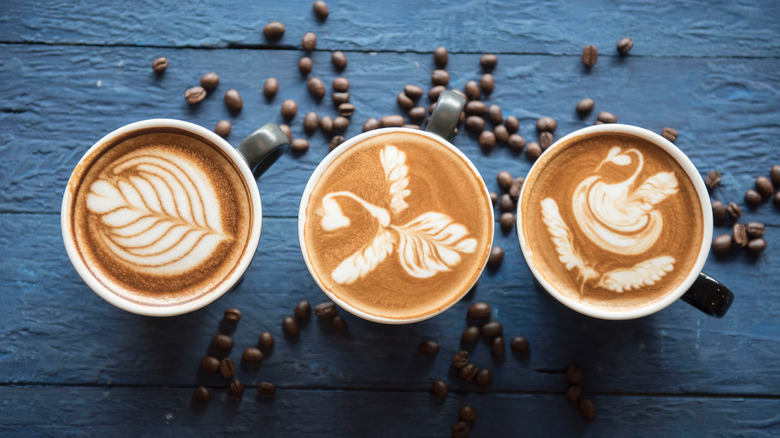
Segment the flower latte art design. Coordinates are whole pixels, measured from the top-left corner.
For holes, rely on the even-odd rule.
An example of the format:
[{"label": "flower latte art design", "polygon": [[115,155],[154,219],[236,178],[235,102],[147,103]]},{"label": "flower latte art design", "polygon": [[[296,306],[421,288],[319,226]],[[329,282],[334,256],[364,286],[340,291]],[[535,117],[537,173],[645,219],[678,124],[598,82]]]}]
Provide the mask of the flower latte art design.
[{"label": "flower latte art design", "polygon": [[[663,217],[657,209],[657,205],[678,192],[678,182],[673,172],[659,172],[643,180],[638,179],[644,165],[643,153],[634,148],[612,147],[605,158],[594,170],[594,175],[589,176],[577,185],[571,200],[571,206],[576,225],[591,243],[602,249],[621,256],[634,256],[644,254],[657,243],[664,226]],[[582,288],[588,282],[595,281],[597,287],[619,293],[654,284],[673,270],[676,260],[671,255],[656,255],[627,268],[620,268],[603,273],[583,259],[577,250],[569,226],[562,218],[556,201],[550,197],[541,201],[542,218],[552,239],[560,261],[569,271],[576,270]],[[613,183],[605,182],[599,174],[605,165],[613,165],[622,167],[635,166],[633,173],[625,180]]]}]

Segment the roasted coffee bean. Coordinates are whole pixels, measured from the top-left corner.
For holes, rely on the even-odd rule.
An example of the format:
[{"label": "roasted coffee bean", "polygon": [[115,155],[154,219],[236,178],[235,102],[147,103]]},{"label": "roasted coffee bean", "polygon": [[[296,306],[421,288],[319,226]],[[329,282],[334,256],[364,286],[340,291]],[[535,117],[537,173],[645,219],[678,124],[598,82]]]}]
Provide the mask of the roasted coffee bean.
[{"label": "roasted coffee bean", "polygon": [[307,32],[302,36],[301,46],[304,51],[311,51],[315,50],[317,42],[317,37],[315,33],[311,32]]},{"label": "roasted coffee bean", "polygon": [[540,145],[536,142],[530,142],[525,149],[526,153],[526,156],[529,160],[534,161],[539,158],[543,151],[542,150]]},{"label": "roasted coffee bean", "polygon": [[443,399],[447,397],[449,390],[447,384],[442,380],[437,380],[433,382],[431,390],[435,395]]},{"label": "roasted coffee bean", "polygon": [[466,345],[471,345],[476,343],[479,339],[481,335],[481,332],[478,326],[468,326],[462,333],[461,338],[461,342]]},{"label": "roasted coffee bean", "polygon": [[510,135],[507,143],[509,147],[513,152],[518,153],[526,146],[526,142],[524,138],[518,134],[515,133]]},{"label": "roasted coffee bean", "polygon": [[731,249],[733,244],[733,240],[731,234],[723,234],[713,239],[711,249],[714,254],[720,255],[728,253]]},{"label": "roasted coffee bean", "polygon": [[747,234],[751,239],[760,238],[765,235],[765,225],[761,223],[757,222],[751,222],[746,225],[746,230]]},{"label": "roasted coffee bean", "polygon": [[668,127],[666,127],[662,129],[662,136],[668,140],[673,143],[677,141],[678,136],[678,132],[674,128]]},{"label": "roasted coffee bean", "polygon": [[299,59],[298,64],[298,68],[300,73],[305,76],[309,74],[312,71],[313,67],[313,60],[309,57],[303,57]]},{"label": "roasted coffee bean", "polygon": [[776,187],[780,187],[780,165],[773,165],[770,171],[770,176],[772,184]]},{"label": "roasted coffee bean", "polygon": [[218,135],[223,138],[227,138],[230,133],[232,128],[231,123],[227,120],[220,120],[214,128],[214,132]]},{"label": "roasted coffee bean", "polygon": [[430,104],[428,111],[431,114],[433,114],[434,111],[436,106],[436,102],[434,102]]},{"label": "roasted coffee bean", "polygon": [[212,345],[215,349],[223,351],[230,351],[233,346],[233,340],[230,336],[223,334],[216,334],[212,339]]},{"label": "roasted coffee bean", "polygon": [[290,144],[290,148],[293,153],[300,154],[306,152],[309,148],[309,144],[308,140],[301,138],[295,138]]},{"label": "roasted coffee bean", "polygon": [[432,84],[435,85],[446,86],[450,80],[450,76],[448,72],[441,69],[437,69],[432,72],[431,79]]},{"label": "roasted coffee bean", "polygon": [[584,98],[578,102],[577,107],[576,105],[576,110],[581,117],[582,117],[590,113],[593,109],[595,104],[593,100],[589,98]]},{"label": "roasted coffee bean", "polygon": [[194,389],[193,398],[197,401],[205,404],[209,402],[211,397],[210,391],[206,387],[202,386],[199,386]]},{"label": "roasted coffee bean", "polygon": [[242,109],[243,105],[242,99],[240,94],[236,89],[231,89],[225,92],[224,99],[225,104],[229,111],[234,112],[238,112]]},{"label": "roasted coffee bean", "polygon": [[504,125],[506,128],[509,134],[515,134],[519,129],[519,120],[514,116],[507,116],[504,121]]},{"label": "roasted coffee bean", "polygon": [[469,436],[470,432],[470,428],[466,422],[461,421],[455,424],[451,429],[451,434],[452,438],[465,438]]},{"label": "roasted coffee bean", "polygon": [[198,86],[187,89],[185,93],[185,99],[188,103],[192,105],[197,104],[204,100],[207,94],[205,89],[201,86]]},{"label": "roasted coffee bean", "polygon": [[495,321],[491,321],[484,324],[481,328],[482,335],[489,339],[493,339],[497,337],[502,335],[503,331],[503,325],[499,322]]},{"label": "roasted coffee bean", "polygon": [[373,118],[369,118],[363,125],[362,128],[362,132],[366,132],[372,130],[380,128],[380,123],[377,119]]},{"label": "roasted coffee bean", "polygon": [[268,349],[273,347],[275,342],[275,341],[271,333],[267,332],[262,332],[258,337],[258,345],[262,348]]},{"label": "roasted coffee bean", "polygon": [[487,130],[483,130],[480,134],[478,141],[481,149],[485,152],[490,152],[494,148],[496,143],[496,139],[495,134],[491,131]]},{"label": "roasted coffee bean", "polygon": [[152,66],[153,70],[157,75],[161,75],[167,69],[168,65],[168,60],[164,57],[159,57],[153,61],[153,65]]},{"label": "roasted coffee bean", "polygon": [[328,6],[323,0],[318,0],[313,3],[313,10],[315,14],[319,20],[324,20],[328,18],[329,12]]},{"label": "roasted coffee bean", "polygon": [[340,92],[344,93],[349,91],[350,83],[348,79],[344,77],[336,77],[332,82],[332,88],[334,92]]},{"label": "roasted coffee bean", "polygon": [[311,315],[311,304],[307,301],[304,300],[299,302],[296,306],[294,310],[294,316],[296,320],[300,321],[304,321],[309,319]]},{"label": "roasted coffee bean", "polygon": [[335,330],[342,332],[348,330],[348,325],[345,319],[338,315],[336,315],[333,319],[332,321],[332,325]]},{"label": "roasted coffee bean", "polygon": [[548,148],[554,143],[554,139],[553,134],[547,131],[546,131],[539,133],[539,144],[542,150],[546,150]]},{"label": "roasted coffee bean", "polygon": [[408,115],[409,119],[416,122],[420,122],[424,120],[427,115],[427,110],[423,107],[417,106],[412,108],[408,111]]},{"label": "roasted coffee bean", "polygon": [[503,123],[503,114],[502,109],[497,105],[493,104],[488,107],[487,113],[488,111],[488,117],[492,124],[497,125]]},{"label": "roasted coffee bean", "polygon": [[352,117],[354,114],[355,110],[355,106],[350,103],[346,102],[341,104],[338,107],[338,111],[341,116],[346,117]]},{"label": "roasted coffee bean", "polygon": [[617,123],[617,118],[614,114],[604,111],[603,111],[598,114],[597,119],[603,123]]},{"label": "roasted coffee bean", "polygon": [[251,363],[258,363],[262,361],[264,357],[262,351],[257,348],[253,347],[247,347],[242,354],[242,362]]},{"label": "roasted coffee bean", "polygon": [[483,54],[480,59],[480,64],[484,71],[489,72],[493,70],[496,66],[498,62],[498,57],[494,54]]},{"label": "roasted coffee bean", "polygon": [[443,47],[438,47],[433,51],[434,62],[437,67],[441,69],[445,68],[448,62],[449,57],[447,49]]},{"label": "roasted coffee bean", "polygon": [[763,200],[762,195],[758,191],[751,189],[746,191],[744,198],[747,204],[751,207],[756,207],[761,204]]},{"label": "roasted coffee bean", "polygon": [[557,122],[553,118],[545,116],[538,119],[536,123],[536,129],[539,133],[547,131],[548,132],[554,132],[557,127]]},{"label": "roasted coffee bean", "polygon": [[472,422],[476,420],[476,412],[473,407],[467,405],[462,407],[459,411],[459,419],[466,422]]},{"label": "roasted coffee bean", "polygon": [[349,119],[343,116],[339,116],[334,119],[333,124],[333,129],[335,133],[343,134],[347,129],[350,123]]},{"label": "roasted coffee bean", "polygon": [[728,214],[731,218],[735,220],[740,218],[742,214],[742,210],[736,203],[732,202],[727,205],[726,209]]},{"label": "roasted coffee bean", "polygon": [[713,215],[713,220],[716,225],[722,223],[725,219],[727,214],[725,205],[720,201],[715,200],[711,202]]},{"label": "roasted coffee bean", "polygon": [[484,302],[477,302],[470,306],[467,312],[467,318],[480,320],[481,319],[489,319],[492,313],[492,308],[488,303]]},{"label": "roasted coffee bean", "polygon": [[348,103],[350,100],[350,93],[348,92],[334,92],[332,95],[332,100],[333,104],[337,107],[341,104],[344,103]]},{"label": "roasted coffee bean", "polygon": [[340,51],[335,51],[331,56],[331,60],[333,65],[336,70],[340,72],[344,70],[347,66],[348,62],[346,55]]},{"label": "roasted coffee bean", "polygon": [[478,371],[478,369],[476,365],[469,363],[460,369],[459,375],[461,379],[466,381],[474,379]]},{"label": "roasted coffee bean", "polygon": [[229,308],[224,311],[224,319],[230,321],[236,322],[240,320],[242,316],[242,314],[240,310],[236,308]]},{"label": "roasted coffee bean", "polygon": [[290,120],[294,118],[297,113],[298,108],[296,103],[293,99],[289,99],[284,101],[281,107],[281,114],[285,120]]},{"label": "roasted coffee bean", "polygon": [[485,121],[482,117],[474,116],[469,116],[466,118],[465,125],[467,130],[475,134],[478,134],[484,131],[485,125]]},{"label": "roasted coffee bean", "polygon": [[415,129],[419,130],[421,129],[420,125],[414,124],[405,124],[401,127],[408,129]]},{"label": "roasted coffee bean", "polygon": [[566,392],[566,396],[567,400],[571,403],[576,403],[580,398],[582,394],[582,389],[580,385],[573,385],[568,388]]},{"label": "roasted coffee bean", "polygon": [[501,247],[493,246],[490,252],[489,257],[487,263],[487,267],[491,269],[497,269],[501,264],[503,260],[504,256],[504,251]]},{"label": "roasted coffee bean", "polygon": [[597,63],[598,57],[598,51],[596,47],[592,45],[588,45],[583,48],[582,54],[582,61],[585,66],[591,67]]},{"label": "roasted coffee bean", "polygon": [[333,302],[327,301],[329,302],[323,302],[316,305],[314,311],[316,317],[320,319],[330,319],[336,316],[337,312],[336,306]]},{"label": "roasted coffee bean", "polygon": [[510,188],[508,193],[513,201],[517,202],[524,183],[524,177],[518,177],[514,179],[514,180]]},{"label": "roasted coffee bean", "polygon": [[219,76],[214,72],[209,72],[202,76],[200,80],[201,86],[208,92],[214,91],[217,87],[219,83]]},{"label": "roasted coffee bean", "polygon": [[514,202],[511,197],[508,193],[503,193],[499,200],[499,208],[501,212],[511,212],[515,210],[515,206]]},{"label": "roasted coffee bean", "polygon": [[505,357],[506,347],[503,336],[498,336],[492,339],[491,346],[491,352],[493,357],[500,358]]},{"label": "roasted coffee bean", "polygon": [[626,55],[630,51],[633,46],[633,42],[631,38],[625,37],[619,40],[617,44],[617,51],[622,55]]},{"label": "roasted coffee bean", "polygon": [[388,115],[384,116],[380,119],[380,124],[382,128],[391,127],[400,127],[404,125],[405,121],[402,115]]},{"label": "roasted coffee bean", "polygon": [[282,327],[285,334],[290,337],[297,337],[300,332],[300,328],[298,323],[294,317],[288,316],[283,319],[282,323]]},{"label": "roasted coffee bean", "polygon": [[493,75],[489,73],[482,74],[480,81],[480,86],[482,93],[487,94],[491,94],[495,87],[495,81]]},{"label": "roasted coffee bean", "polygon": [[596,410],[595,406],[591,400],[587,399],[581,399],[578,404],[578,408],[581,415],[584,420],[588,421],[592,421],[596,416]]},{"label": "roasted coffee bean", "polygon": [[405,85],[404,90],[404,94],[410,99],[415,102],[420,99],[424,95],[424,91],[421,87],[414,85]]},{"label": "roasted coffee bean", "polygon": [[468,351],[462,350],[455,353],[452,360],[452,364],[455,368],[460,369],[466,366],[469,362],[470,356]]},{"label": "roasted coffee bean", "polygon": [[446,90],[446,87],[441,85],[434,85],[428,92],[428,97],[430,102],[436,102],[438,99],[441,93],[442,92]]},{"label": "roasted coffee bean", "polygon": [[721,173],[716,170],[710,170],[706,176],[704,181],[707,188],[711,191],[718,187],[722,181],[722,177]]},{"label": "roasted coffee bean", "polygon": [[514,228],[516,220],[515,214],[510,212],[505,212],[500,215],[499,222],[500,227],[503,233],[508,233]]},{"label": "roasted coffee bean", "polygon": [[467,116],[484,116],[487,112],[487,105],[483,102],[479,100],[469,100],[465,106],[464,111]]},{"label": "roasted coffee bean", "polygon": [[269,382],[261,382],[258,386],[257,388],[258,392],[258,396],[274,396],[275,394],[275,385]]},{"label": "roasted coffee bean", "polygon": [[761,253],[766,249],[767,245],[766,241],[762,238],[757,238],[749,241],[747,248],[751,253]]},{"label": "roasted coffee bean", "polygon": [[513,351],[518,352],[523,352],[528,351],[529,347],[529,343],[527,339],[521,336],[514,336],[510,341],[510,346]]},{"label": "roasted coffee bean", "polygon": [[236,372],[236,367],[233,361],[228,357],[224,358],[220,361],[220,365],[219,367],[221,375],[225,378],[229,379],[234,377]]},{"label": "roasted coffee bean", "polygon": [[310,77],[307,82],[307,87],[309,92],[314,99],[318,101],[324,97],[326,93],[326,89],[324,84],[321,79],[314,77]]},{"label": "roasted coffee bean", "polygon": [[773,196],[775,189],[770,179],[764,176],[758,176],[755,181],[755,185],[756,189],[763,199],[764,200],[768,200]]},{"label": "roasted coffee bean", "polygon": [[211,356],[205,356],[201,362],[201,367],[207,372],[211,373],[215,373],[219,370],[219,366],[220,362],[218,358]]},{"label": "roasted coffee bean", "polygon": [[493,207],[494,206],[498,204],[499,200],[498,194],[494,192],[489,192],[489,193]]},{"label": "roasted coffee bean", "polygon": [[229,394],[233,397],[240,398],[242,397],[245,389],[243,384],[240,380],[236,379],[232,379],[229,386],[230,390]]},{"label": "roasted coffee bean", "polygon": [[404,110],[408,111],[409,110],[415,105],[413,100],[407,96],[404,92],[402,92],[397,95],[397,100],[398,106]]},{"label": "roasted coffee bean", "polygon": [[270,41],[277,41],[282,37],[286,30],[284,25],[281,22],[275,21],[267,24],[263,29],[263,33],[266,39]]},{"label": "roasted coffee bean", "polygon": [[277,94],[279,87],[278,80],[275,78],[267,78],[264,84],[263,91],[264,96],[269,100],[273,98]]},{"label": "roasted coffee bean", "polygon": [[315,112],[310,112],[306,114],[303,120],[303,128],[306,134],[310,136],[318,129],[319,125],[319,115]]},{"label": "roasted coffee bean", "polygon": [[292,135],[291,130],[289,126],[285,124],[280,124],[279,127],[281,131],[283,131],[287,137],[289,143],[290,142],[292,141]]},{"label": "roasted coffee bean", "polygon": [[733,239],[733,243],[738,246],[742,247],[746,247],[748,243],[748,237],[745,225],[741,223],[735,223],[732,229]]},{"label": "roasted coffee bean", "polygon": [[469,100],[478,100],[481,96],[481,92],[479,84],[475,80],[467,81],[464,87],[464,91]]},{"label": "roasted coffee bean", "polygon": [[580,366],[576,365],[570,365],[567,370],[565,374],[565,379],[569,384],[574,385],[581,383],[583,376],[583,370]]},{"label": "roasted coffee bean", "polygon": [[440,348],[439,344],[437,342],[429,340],[425,340],[420,344],[418,349],[421,354],[425,355],[429,355],[429,356],[437,354]]},{"label": "roasted coffee bean", "polygon": [[506,171],[507,170],[503,170],[498,172],[496,177],[499,188],[503,191],[508,191],[512,184],[514,179],[510,172]]},{"label": "roasted coffee bean", "polygon": [[780,208],[780,192],[779,192],[774,195],[773,201],[776,207]]},{"label": "roasted coffee bean", "polygon": [[493,378],[493,372],[488,369],[483,369],[478,371],[475,377],[475,383],[478,385],[486,385],[491,383]]},{"label": "roasted coffee bean", "polygon": [[338,135],[337,135],[332,138],[331,139],[329,143],[329,150],[332,151],[346,140],[344,136]]}]

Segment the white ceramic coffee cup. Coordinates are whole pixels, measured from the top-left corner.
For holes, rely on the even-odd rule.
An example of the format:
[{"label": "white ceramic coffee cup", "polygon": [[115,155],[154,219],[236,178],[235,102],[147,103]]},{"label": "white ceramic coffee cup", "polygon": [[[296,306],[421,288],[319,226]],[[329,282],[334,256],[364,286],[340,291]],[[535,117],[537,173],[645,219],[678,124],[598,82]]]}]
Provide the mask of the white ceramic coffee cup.
[{"label": "white ceramic coffee cup", "polygon": [[[184,121],[169,119],[152,119],[132,123],[119,128],[105,136],[93,145],[80,160],[70,178],[64,194],[61,210],[61,224],[64,242],[68,256],[77,272],[86,284],[101,297],[116,307],[136,314],[152,316],[172,316],[187,313],[203,307],[221,297],[241,279],[255,254],[261,232],[262,210],[260,198],[255,178],[272,164],[283,153],[287,146],[287,137],[275,124],[269,123],[256,131],[235,148],[222,138],[213,132],[200,126]],[[74,196],[80,177],[80,169],[90,162],[93,155],[113,146],[114,140],[134,131],[159,128],[170,128],[186,132],[220,148],[239,170],[242,177],[246,182],[254,211],[250,228],[250,237],[245,251],[241,256],[237,265],[215,290],[195,300],[161,306],[143,305],[124,298],[104,285],[92,274],[79,254],[79,250],[73,238],[72,215]],[[112,287],[118,287],[115,283]]]}]

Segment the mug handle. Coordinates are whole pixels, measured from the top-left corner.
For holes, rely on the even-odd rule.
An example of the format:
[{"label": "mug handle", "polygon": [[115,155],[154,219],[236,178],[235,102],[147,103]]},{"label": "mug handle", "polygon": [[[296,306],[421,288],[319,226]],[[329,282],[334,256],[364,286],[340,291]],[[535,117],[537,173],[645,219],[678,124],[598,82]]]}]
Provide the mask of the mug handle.
[{"label": "mug handle", "polygon": [[694,282],[687,292],[682,297],[683,300],[697,308],[703,312],[715,317],[720,318],[724,316],[732,304],[734,299],[734,295],[726,286],[704,273],[700,273],[698,278]]},{"label": "mug handle", "polygon": [[459,121],[466,102],[464,97],[452,91],[444,90],[440,95],[426,127],[426,131],[436,134],[448,141],[450,140]]},{"label": "mug handle", "polygon": [[237,146],[237,150],[246,162],[256,178],[262,175],[278,158],[282,156],[287,149],[289,141],[285,133],[274,123],[268,123],[257,130],[247,137]]}]

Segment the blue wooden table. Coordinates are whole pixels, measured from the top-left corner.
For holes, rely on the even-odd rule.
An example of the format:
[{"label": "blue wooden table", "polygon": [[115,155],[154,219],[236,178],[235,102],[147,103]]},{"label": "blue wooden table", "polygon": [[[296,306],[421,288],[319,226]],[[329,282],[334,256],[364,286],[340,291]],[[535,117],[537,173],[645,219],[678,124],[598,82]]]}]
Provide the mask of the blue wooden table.
[{"label": "blue wooden table", "polygon": [[[312,12],[311,1],[9,1],[0,8],[0,424],[1,436],[168,436],[242,434],[266,436],[448,436],[462,406],[472,405],[478,414],[470,436],[779,436],[780,428],[780,212],[771,202],[749,209],[743,193],[780,161],[780,3],[772,0],[748,2],[563,1],[375,2],[330,0],[330,17],[320,22]],[[340,312],[350,326],[344,334],[312,318],[296,340],[284,337],[280,325],[299,300],[326,301],[305,268],[297,242],[297,210],[306,180],[328,150],[328,139],[320,132],[307,137],[301,127],[304,113],[337,114],[329,100],[313,101],[297,68],[302,35],[310,30],[319,36],[311,73],[329,87],[334,77],[347,76],[356,110],[346,136],[356,135],[367,118],[401,113],[395,98],[407,83],[429,89],[435,47],[449,49],[450,87],[460,89],[483,74],[478,60],[483,53],[497,53],[496,90],[484,100],[519,119],[521,136],[536,141],[535,120],[544,115],[558,120],[557,137],[593,123],[598,111],[610,111],[621,121],[658,132],[667,125],[680,131],[677,143],[703,173],[717,168],[724,178],[711,197],[743,206],[742,222],[766,223],[767,251],[755,258],[740,250],[723,257],[710,256],[705,269],[733,288],[737,299],[724,319],[711,318],[681,302],[647,318],[630,321],[601,321],[573,313],[537,287],[521,255],[515,233],[496,233],[494,244],[506,249],[501,269],[483,274],[476,290],[441,316],[409,326],[381,326]],[[288,153],[258,181],[265,214],[259,251],[240,286],[208,307],[184,316],[161,319],[131,315],[104,302],[81,281],[66,256],[60,232],[60,203],[68,176],[84,152],[103,135],[134,120],[163,117],[187,120],[212,129],[221,118],[233,122],[233,145],[267,121],[282,123],[280,108],[285,98],[298,101],[299,114],[291,123],[293,136],[310,139],[310,150],[299,156]],[[492,370],[495,378],[487,387],[461,381],[449,361],[460,345],[469,304],[488,301],[507,338],[521,334],[530,341],[530,353],[493,358],[486,341],[469,348],[474,364]],[[241,402],[227,397],[227,380],[201,372],[199,364],[228,307],[241,308],[243,317],[234,333],[233,360],[266,329],[277,338],[259,370],[239,368],[237,376],[249,387]],[[495,175],[500,169],[524,176],[532,162],[502,146],[483,154],[474,136],[461,132],[453,142],[474,161],[491,191],[498,191]],[[571,363],[584,368],[583,392],[597,407],[597,418],[588,424],[565,398],[565,371]],[[221,76],[218,90],[195,108],[184,102],[184,91],[212,70]],[[239,114],[228,113],[221,96],[230,87],[241,91],[245,107]],[[277,19],[287,31],[276,44],[264,40],[262,26]],[[598,64],[586,70],[579,56],[587,43],[600,49]],[[276,397],[256,399],[254,386],[263,380],[276,384]],[[574,105],[585,96],[596,100],[594,113],[579,119]],[[196,385],[209,386],[213,397],[207,406],[191,401]],[[267,77],[279,78],[280,92],[268,102],[261,93]],[[416,347],[427,338],[442,346],[435,357],[422,356]],[[446,380],[451,392],[444,401],[430,393],[433,380]],[[350,62],[342,74],[334,70],[329,57],[341,49]],[[628,56],[618,56],[615,43],[628,35],[635,43]],[[163,55],[170,65],[162,76],[153,74],[151,63]],[[730,226],[719,226],[716,235],[730,232]]]}]

